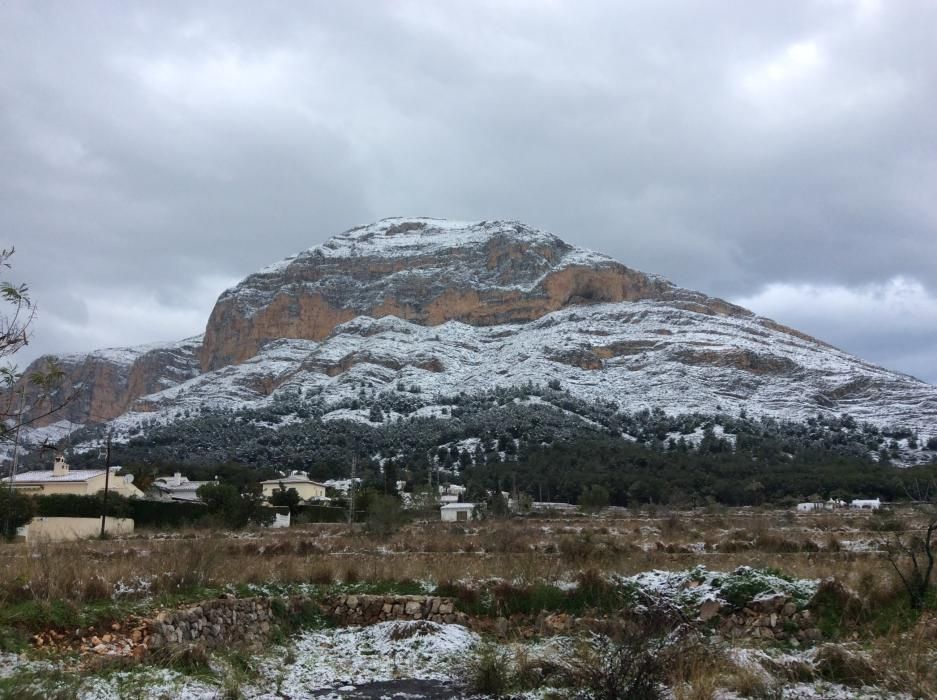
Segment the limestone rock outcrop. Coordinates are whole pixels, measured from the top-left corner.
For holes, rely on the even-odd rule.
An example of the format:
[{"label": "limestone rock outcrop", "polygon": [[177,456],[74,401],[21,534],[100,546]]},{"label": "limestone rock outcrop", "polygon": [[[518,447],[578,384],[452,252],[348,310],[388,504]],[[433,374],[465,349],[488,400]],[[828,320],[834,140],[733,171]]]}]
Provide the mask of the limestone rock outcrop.
[{"label": "limestone rock outcrop", "polygon": [[670,300],[716,315],[751,315],[742,308],[678,288],[663,279],[636,271],[602,255],[570,246],[552,235],[516,222],[460,223],[427,219],[406,220],[390,219],[352,230],[249,277],[221,295],[208,321],[201,361],[203,372],[252,358],[265,343],[279,338],[299,338],[320,341],[328,337],[337,325],[362,315],[378,318],[391,315],[421,325],[436,326],[451,320],[481,326],[528,322],[568,306],[653,299]]},{"label": "limestone rock outcrop", "polygon": [[435,397],[482,393],[497,386],[554,385],[584,401],[614,401],[624,412],[656,408],[672,413],[727,411],[805,420],[821,411],[882,425],[903,425],[927,437],[937,424],[937,387],[877,366],[731,303],[677,286],[660,277],[633,270],[607,256],[570,245],[553,235],[517,222],[456,222],[433,219],[388,219],[339,234],[322,244],[254,273],[219,296],[202,336],[175,343],[60,357],[73,399],[34,440],[54,439],[75,425],[115,420],[115,428],[135,435],[155,420],[166,423],[188,414],[315,396],[325,414],[368,422],[367,409],[350,409],[366,386],[370,395],[395,391],[401,404],[419,403],[423,415],[446,415],[428,403]]},{"label": "limestone rock outcrop", "polygon": [[[141,347],[99,350],[86,354],[71,354],[52,358],[42,357],[26,368],[25,376],[45,368],[49,359],[53,359],[63,373],[62,388],[54,400],[64,400],[64,405],[60,410],[38,421],[39,426],[64,421],[76,424],[108,421],[128,411],[135,400],[142,396],[159,392],[169,387],[177,385],[199,374],[199,359],[203,337],[198,336],[181,341],[151,344]],[[34,413],[44,413],[49,402],[34,402],[38,392],[32,388],[27,405],[35,404]]]}]

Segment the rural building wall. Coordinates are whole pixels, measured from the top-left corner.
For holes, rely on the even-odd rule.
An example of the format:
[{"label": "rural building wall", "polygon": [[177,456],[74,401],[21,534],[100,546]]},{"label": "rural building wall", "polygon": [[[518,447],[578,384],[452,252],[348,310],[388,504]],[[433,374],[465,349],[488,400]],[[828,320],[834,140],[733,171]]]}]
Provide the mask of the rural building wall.
[{"label": "rural building wall", "polygon": [[[93,476],[87,479],[74,481],[22,482],[14,481],[14,486],[17,490],[30,495],[92,495],[104,491],[105,485],[105,475],[102,470],[101,475]],[[109,491],[126,497],[143,496],[142,492],[133,485],[126,482],[122,476],[116,476],[112,473],[110,478]]]},{"label": "rural building wall", "polygon": [[[59,517],[36,517],[25,528],[25,535],[27,543],[46,542],[59,542],[96,537],[100,534],[101,518]],[[105,534],[116,536],[132,534],[134,530],[134,520],[127,518],[119,518],[107,517],[105,525]]]},{"label": "rural building wall", "polygon": [[[286,490],[292,488],[296,490],[300,498],[304,500],[325,498],[326,492],[325,487],[319,484],[302,482],[292,482],[284,481],[283,485]],[[279,483],[263,483],[263,494],[267,499],[280,489]]]}]

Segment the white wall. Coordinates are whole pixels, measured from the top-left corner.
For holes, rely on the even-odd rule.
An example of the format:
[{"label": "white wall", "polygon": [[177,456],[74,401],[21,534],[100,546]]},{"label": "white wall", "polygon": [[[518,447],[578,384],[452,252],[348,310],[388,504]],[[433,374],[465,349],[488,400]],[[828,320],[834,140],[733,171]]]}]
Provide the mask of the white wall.
[{"label": "white wall", "polygon": [[[36,517],[26,527],[26,539],[27,543],[46,542],[57,542],[99,537],[101,528],[101,518],[60,517]],[[105,527],[105,533],[112,536],[116,536],[132,534],[134,530],[134,520],[127,518],[117,518],[107,517]]]}]

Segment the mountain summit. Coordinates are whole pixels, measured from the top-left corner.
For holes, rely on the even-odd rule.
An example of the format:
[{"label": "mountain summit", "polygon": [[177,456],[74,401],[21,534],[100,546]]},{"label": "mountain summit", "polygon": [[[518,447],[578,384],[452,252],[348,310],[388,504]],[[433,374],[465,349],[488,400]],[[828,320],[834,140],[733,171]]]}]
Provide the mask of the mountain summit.
[{"label": "mountain summit", "polygon": [[219,297],[202,336],[171,344],[67,356],[60,360],[80,397],[42,431],[48,436],[89,423],[108,421],[119,431],[138,433],[151,425],[166,425],[193,411],[227,411],[288,404],[302,415],[305,401],[315,401],[317,417],[373,423],[368,404],[382,397],[381,418],[434,417],[445,421],[448,397],[480,395],[497,387],[560,386],[565,395],[582,402],[613,402],[622,412],[657,408],[669,414],[731,412],[798,420],[845,413],[880,426],[902,425],[925,435],[936,432],[937,387],[876,366],[731,303],[678,287],[663,278],[633,270],[606,256],[572,246],[553,235],[517,222],[460,222],[423,218],[393,218],[350,230],[247,277]]},{"label": "mountain summit", "polygon": [[[394,316],[413,323],[435,326],[452,320],[479,326],[529,322],[568,306],[647,299],[676,299],[678,290],[667,281],[631,270],[608,257],[569,245],[553,235],[517,222],[456,222],[444,220],[394,218],[346,231],[322,244],[259,271],[221,295],[208,321],[201,369],[208,371],[249,359],[268,341],[285,337],[322,341],[329,336],[337,325],[361,315],[375,317]],[[704,301],[702,295],[683,294],[687,301]]]}]

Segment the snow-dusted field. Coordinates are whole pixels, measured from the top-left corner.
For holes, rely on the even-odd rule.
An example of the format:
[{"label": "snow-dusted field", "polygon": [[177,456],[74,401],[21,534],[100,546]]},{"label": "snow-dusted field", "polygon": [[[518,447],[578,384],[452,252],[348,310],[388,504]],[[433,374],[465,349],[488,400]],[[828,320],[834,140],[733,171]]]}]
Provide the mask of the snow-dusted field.
[{"label": "snow-dusted field", "polygon": [[[164,698],[176,700],[216,700],[239,697],[248,700],[304,700],[314,698],[440,698],[461,696],[466,693],[460,671],[481,643],[479,636],[463,627],[422,622],[389,622],[367,627],[306,632],[253,658],[249,675],[236,674],[222,655],[212,662],[212,670],[192,675],[164,668],[144,667],[61,679],[53,664],[26,660],[13,654],[0,654],[0,680],[19,674],[23,680],[12,692],[37,693],[33,697],[74,697],[80,700],[125,700],[131,698]],[[784,653],[742,648],[729,652],[730,663],[762,677],[766,687],[775,688],[770,697],[785,700],[868,700],[890,698],[908,700],[913,696],[873,686],[850,686],[825,681],[782,683],[765,669],[793,663],[812,665],[815,652]],[[563,636],[528,642],[502,643],[499,648],[506,658],[535,658],[563,664],[576,642]],[[545,687],[512,695],[525,698],[578,697],[578,689]],[[733,700],[752,696],[721,687],[712,696],[713,700]],[[686,697],[670,689],[664,689],[665,697]]]}]

